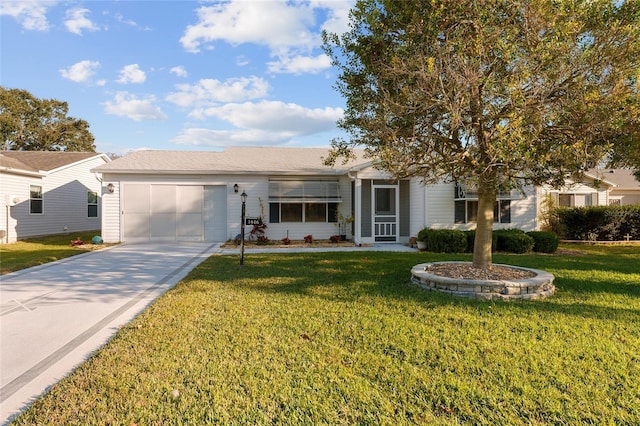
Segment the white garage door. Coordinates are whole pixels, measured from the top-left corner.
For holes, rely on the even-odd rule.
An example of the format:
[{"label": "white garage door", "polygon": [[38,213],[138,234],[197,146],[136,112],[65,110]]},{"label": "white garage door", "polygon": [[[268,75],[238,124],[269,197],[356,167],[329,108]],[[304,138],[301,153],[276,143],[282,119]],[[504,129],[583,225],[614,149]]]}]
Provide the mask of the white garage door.
[{"label": "white garage door", "polygon": [[124,222],[124,240],[128,242],[143,241],[223,241],[226,237],[226,186],[175,185],[149,184],[125,184],[123,192]]}]

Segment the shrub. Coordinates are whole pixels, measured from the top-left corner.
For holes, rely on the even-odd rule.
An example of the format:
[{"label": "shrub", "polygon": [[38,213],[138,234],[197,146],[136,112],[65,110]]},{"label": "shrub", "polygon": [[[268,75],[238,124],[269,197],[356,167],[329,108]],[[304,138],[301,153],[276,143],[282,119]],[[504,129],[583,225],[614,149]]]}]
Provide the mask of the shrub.
[{"label": "shrub", "polygon": [[426,242],[426,251],[445,253],[462,253],[466,251],[467,247],[467,238],[464,231],[440,229],[437,230],[426,228],[418,232],[418,239],[422,241]]},{"label": "shrub", "polygon": [[562,230],[561,236],[565,239],[595,241],[621,241],[625,239],[625,235],[630,235],[632,239],[640,239],[640,205],[627,205],[625,206],[597,206],[573,208],[563,208],[557,209],[557,214]]},{"label": "shrub", "polygon": [[417,241],[419,241],[426,242],[427,234],[430,230],[430,228],[424,228],[420,230],[417,235]]},{"label": "shrub", "polygon": [[532,231],[527,233],[534,241],[533,251],[536,252],[549,253],[553,253],[557,250],[559,243],[559,238],[557,234],[553,232],[537,231]]},{"label": "shrub", "polygon": [[292,242],[291,241],[288,237],[286,237],[281,240],[281,241],[284,245],[288,245]]},{"label": "shrub", "polygon": [[313,237],[310,233],[310,235],[308,235],[304,237],[304,241],[305,243],[309,243],[309,244],[313,243]]},{"label": "shrub", "polygon": [[337,242],[341,241],[341,236],[339,235],[333,235],[329,238],[332,243],[339,243]]},{"label": "shrub", "polygon": [[494,235],[497,236],[497,250],[520,254],[529,252],[533,249],[534,243],[534,239],[523,231],[518,229],[502,229],[494,231]]}]

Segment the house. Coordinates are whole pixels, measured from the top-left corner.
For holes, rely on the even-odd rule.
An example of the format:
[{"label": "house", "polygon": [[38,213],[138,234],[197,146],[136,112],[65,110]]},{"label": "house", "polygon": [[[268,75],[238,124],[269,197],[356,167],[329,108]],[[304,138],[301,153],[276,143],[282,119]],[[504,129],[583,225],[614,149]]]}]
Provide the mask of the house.
[{"label": "house", "polygon": [[[267,237],[272,240],[301,239],[310,234],[318,240],[345,232],[340,229],[340,218],[354,217],[346,232],[357,244],[405,243],[423,227],[473,229],[477,212],[477,195],[473,189],[447,183],[426,186],[416,179],[395,180],[377,168],[358,151],[356,158],[342,164],[339,160],[335,167],[324,166],[321,159],[329,153],[325,148],[230,147],[221,152],[153,151],[137,151],[93,169],[102,175],[102,237],[106,242],[173,241],[223,241],[234,238],[241,230],[241,193],[247,193],[246,216],[252,218],[262,217],[267,225]],[[518,228],[531,231],[537,227],[537,188],[527,188],[525,192],[515,191],[500,193],[496,205],[496,228]]]},{"label": "house", "polygon": [[90,152],[1,151],[0,156],[0,200],[4,208],[0,209],[0,242],[6,243],[29,237],[100,229],[101,223],[100,212],[101,208],[102,186],[98,175],[90,170],[111,161],[106,155]]},{"label": "house", "polygon": [[569,182],[565,187],[557,189],[546,187],[540,188],[540,199],[550,195],[555,205],[562,207],[574,207],[640,204],[640,183],[635,177],[630,169],[590,169],[579,182]]}]

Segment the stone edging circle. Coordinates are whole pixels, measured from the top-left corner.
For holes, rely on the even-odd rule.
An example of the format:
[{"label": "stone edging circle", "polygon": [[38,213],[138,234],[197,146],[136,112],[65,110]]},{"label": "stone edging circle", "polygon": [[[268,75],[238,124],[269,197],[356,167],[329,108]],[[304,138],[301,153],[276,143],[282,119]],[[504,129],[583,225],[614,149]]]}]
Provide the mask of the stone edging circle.
[{"label": "stone edging circle", "polygon": [[551,273],[541,270],[509,265],[499,264],[494,265],[520,270],[528,271],[536,275],[533,277],[524,279],[504,280],[479,280],[443,277],[426,272],[425,268],[431,265],[441,264],[470,263],[468,262],[457,262],[434,262],[415,265],[411,270],[413,283],[428,290],[437,291],[458,296],[490,300],[495,299],[507,300],[524,299],[528,300],[545,298],[554,294],[555,290],[553,283],[554,277]]}]

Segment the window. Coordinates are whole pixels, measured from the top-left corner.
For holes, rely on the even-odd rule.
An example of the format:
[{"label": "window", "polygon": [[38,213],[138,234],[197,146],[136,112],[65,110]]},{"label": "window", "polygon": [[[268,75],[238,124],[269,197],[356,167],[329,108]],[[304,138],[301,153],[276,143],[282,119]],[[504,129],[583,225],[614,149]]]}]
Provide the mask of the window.
[{"label": "window", "polygon": [[98,197],[97,192],[88,191],[87,195],[88,217],[98,217]]},{"label": "window", "polygon": [[[477,222],[478,208],[478,201],[474,200],[455,200],[455,223],[473,223]],[[494,223],[511,223],[511,219],[510,206],[511,200],[497,200],[494,206]]]},{"label": "window", "polygon": [[43,214],[43,199],[42,186],[30,185],[30,214]]},{"label": "window", "polygon": [[[454,196],[454,222],[458,224],[467,223],[473,223],[477,222],[478,210],[477,191],[469,190],[461,185],[456,184]],[[494,205],[494,223],[511,223],[511,195],[510,191],[499,191],[498,198]]]},{"label": "window", "polygon": [[339,191],[339,182],[335,180],[311,180],[279,179],[269,180],[269,223],[291,222],[295,223],[306,222],[337,222],[337,205],[342,201]]},{"label": "window", "polygon": [[298,222],[314,222],[333,223],[337,222],[337,217],[338,203],[270,203],[269,208],[270,215],[269,220],[270,223]]},{"label": "window", "polygon": [[562,193],[558,195],[558,205],[561,207],[581,207],[588,206],[592,205],[592,200],[597,199],[595,195],[589,194],[570,194]]}]

